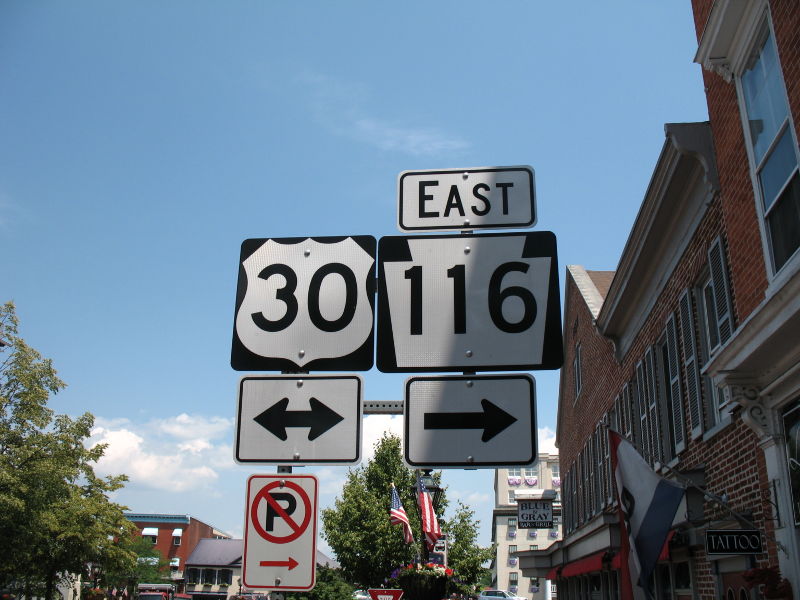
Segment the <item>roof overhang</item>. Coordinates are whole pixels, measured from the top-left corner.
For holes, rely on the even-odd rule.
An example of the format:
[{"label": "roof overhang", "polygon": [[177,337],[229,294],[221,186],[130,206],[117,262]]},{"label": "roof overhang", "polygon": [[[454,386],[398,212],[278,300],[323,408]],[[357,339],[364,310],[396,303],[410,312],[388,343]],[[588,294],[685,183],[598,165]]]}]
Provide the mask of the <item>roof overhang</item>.
[{"label": "roof overhang", "polygon": [[622,359],[630,348],[636,335],[644,325],[667,280],[665,276],[674,270],[719,187],[710,128],[707,122],[667,124],[665,128],[666,139],[639,212],[625,246],[613,280],[596,320],[600,332],[614,341],[617,358]]}]

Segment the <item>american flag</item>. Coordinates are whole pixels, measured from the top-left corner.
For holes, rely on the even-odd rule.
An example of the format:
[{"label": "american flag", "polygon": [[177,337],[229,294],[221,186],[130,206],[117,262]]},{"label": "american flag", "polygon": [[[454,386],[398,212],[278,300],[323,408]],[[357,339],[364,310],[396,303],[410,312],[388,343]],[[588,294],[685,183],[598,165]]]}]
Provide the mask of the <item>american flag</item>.
[{"label": "american flag", "polygon": [[438,522],[431,498],[421,479],[418,474],[417,480],[418,492],[418,502],[422,517],[422,527],[426,540],[428,550],[433,550],[436,542],[442,535]]},{"label": "american flag", "polygon": [[402,505],[397,491],[393,483],[392,485],[391,492],[390,520],[393,525],[402,524],[405,542],[408,543],[413,543],[413,535],[407,514]]}]

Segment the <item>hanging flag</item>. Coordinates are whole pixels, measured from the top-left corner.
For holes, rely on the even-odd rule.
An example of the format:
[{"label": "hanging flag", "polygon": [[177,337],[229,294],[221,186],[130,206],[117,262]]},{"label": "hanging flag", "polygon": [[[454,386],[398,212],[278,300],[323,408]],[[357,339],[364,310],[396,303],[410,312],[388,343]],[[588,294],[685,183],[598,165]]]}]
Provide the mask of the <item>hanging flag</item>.
[{"label": "hanging flag", "polygon": [[419,475],[417,476],[418,498],[418,502],[422,517],[422,529],[426,539],[426,544],[429,551],[433,549],[437,540],[442,537],[442,533],[438,523],[432,500]]},{"label": "hanging flag", "polygon": [[402,524],[405,542],[409,544],[413,542],[413,535],[408,517],[408,516],[402,505],[396,488],[392,482],[391,487],[391,497],[390,520],[393,525]]},{"label": "hanging flag", "polygon": [[111,594],[114,599],[117,595],[117,589],[115,586],[112,590]]},{"label": "hanging flag", "polygon": [[632,445],[617,432],[609,430],[612,467],[616,483],[621,533],[621,600],[643,600],[649,597],[648,582],[666,540],[685,489],[676,483],[661,477],[654,472]]}]

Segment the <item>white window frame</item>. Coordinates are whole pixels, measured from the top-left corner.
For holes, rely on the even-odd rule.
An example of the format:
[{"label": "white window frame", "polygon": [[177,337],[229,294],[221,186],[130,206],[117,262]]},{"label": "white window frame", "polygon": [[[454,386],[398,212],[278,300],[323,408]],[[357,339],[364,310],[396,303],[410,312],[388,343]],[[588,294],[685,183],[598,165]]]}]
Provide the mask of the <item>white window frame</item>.
[{"label": "white window frame", "polygon": [[[768,277],[772,280],[783,271],[791,271],[800,267],[800,245],[780,267],[776,268],[767,220],[767,213],[771,211],[788,183],[797,175],[800,167],[800,153],[790,106],[781,64],[781,58],[778,54],[774,31],[768,9],[764,10],[754,24],[749,24],[749,29],[740,46],[737,61],[733,66],[740,114],[747,153],[749,161],[751,181],[753,186]],[[757,43],[761,41],[766,29],[768,36],[767,43],[771,43],[776,54],[781,74],[780,83],[787,110],[787,117],[779,127],[760,161],[756,161],[742,81],[749,57]],[[777,195],[770,208],[765,210],[765,200],[761,187],[759,174],[774,150],[778,142],[785,133],[789,135],[795,155],[796,166],[794,171]]]}]

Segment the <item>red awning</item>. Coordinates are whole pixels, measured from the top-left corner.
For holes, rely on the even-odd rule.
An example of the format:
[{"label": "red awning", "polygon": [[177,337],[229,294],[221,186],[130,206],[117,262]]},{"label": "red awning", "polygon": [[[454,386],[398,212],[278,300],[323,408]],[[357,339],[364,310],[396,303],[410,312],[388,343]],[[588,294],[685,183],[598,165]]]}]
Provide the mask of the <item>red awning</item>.
[{"label": "red awning", "polygon": [[561,577],[568,577],[575,576],[595,571],[602,571],[602,561],[605,554],[605,550],[597,553],[569,563],[562,568],[561,573]]},{"label": "red awning", "polygon": [[558,568],[553,568],[548,571],[548,572],[546,576],[546,579],[551,580],[555,580],[557,577],[557,572]]}]

